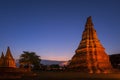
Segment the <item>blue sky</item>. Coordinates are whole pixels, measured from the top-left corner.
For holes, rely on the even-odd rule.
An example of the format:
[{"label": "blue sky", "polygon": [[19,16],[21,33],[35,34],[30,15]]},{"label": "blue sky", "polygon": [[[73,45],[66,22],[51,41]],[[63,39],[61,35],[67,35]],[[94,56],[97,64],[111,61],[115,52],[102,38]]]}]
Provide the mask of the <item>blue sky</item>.
[{"label": "blue sky", "polygon": [[22,52],[23,51],[31,51],[35,52],[39,55],[40,55],[42,59],[59,60],[69,60],[75,54],[75,50],[76,50],[80,42],[85,23],[86,23],[86,19],[88,16],[92,16],[92,19],[100,41],[106,49],[107,54],[111,54],[120,53],[120,23],[120,1],[118,0],[108,0],[110,1],[104,0],[0,0],[0,51],[5,53],[6,51],[7,46],[10,46],[12,53],[15,58],[18,58]]}]

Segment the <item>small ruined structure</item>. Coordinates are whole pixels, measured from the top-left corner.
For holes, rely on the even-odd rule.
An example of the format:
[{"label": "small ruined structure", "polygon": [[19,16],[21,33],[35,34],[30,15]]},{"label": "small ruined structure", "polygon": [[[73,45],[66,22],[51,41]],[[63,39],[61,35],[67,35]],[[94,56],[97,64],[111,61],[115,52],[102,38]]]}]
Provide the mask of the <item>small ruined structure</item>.
[{"label": "small ruined structure", "polygon": [[15,68],[16,66],[15,61],[12,55],[9,47],[8,46],[7,51],[5,57],[2,51],[2,54],[0,58],[0,67],[10,67]]},{"label": "small ruined structure", "polygon": [[85,28],[82,35],[82,39],[78,47],[75,52],[76,52],[74,56],[72,58],[68,67],[69,70],[84,72],[91,73],[110,73],[112,68],[109,60],[109,56],[106,54],[105,49],[100,42],[97,36],[96,30],[94,29],[94,25],[93,25],[91,16],[87,18],[87,21],[85,25]]}]

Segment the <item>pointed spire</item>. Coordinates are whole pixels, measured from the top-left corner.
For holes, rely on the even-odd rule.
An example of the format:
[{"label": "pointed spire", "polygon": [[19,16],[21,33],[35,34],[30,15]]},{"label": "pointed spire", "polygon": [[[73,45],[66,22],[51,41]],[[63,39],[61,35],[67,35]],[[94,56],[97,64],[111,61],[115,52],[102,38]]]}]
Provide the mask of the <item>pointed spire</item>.
[{"label": "pointed spire", "polygon": [[90,16],[87,18],[86,25],[90,24],[88,25],[93,25],[92,21],[92,17]]},{"label": "pointed spire", "polygon": [[5,57],[6,58],[7,58],[10,59],[8,58],[13,59],[13,57],[10,50],[9,46],[8,45],[7,51]]},{"label": "pointed spire", "polygon": [[1,58],[2,60],[4,57],[4,55],[2,51]]},{"label": "pointed spire", "polygon": [[83,36],[82,39],[85,40],[90,40],[94,39],[98,40],[97,34],[95,28],[94,30],[94,25],[92,21],[92,17],[90,15],[87,19],[85,26],[85,28],[82,35]]}]

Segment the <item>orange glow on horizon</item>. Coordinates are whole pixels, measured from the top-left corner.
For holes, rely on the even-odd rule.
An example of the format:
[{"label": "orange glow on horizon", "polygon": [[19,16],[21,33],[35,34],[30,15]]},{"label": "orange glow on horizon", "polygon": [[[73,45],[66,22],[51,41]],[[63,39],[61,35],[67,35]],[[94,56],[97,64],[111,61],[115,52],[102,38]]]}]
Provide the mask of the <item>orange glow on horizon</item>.
[{"label": "orange glow on horizon", "polygon": [[40,59],[50,60],[61,61],[66,61],[70,60],[70,58],[61,56],[61,57],[49,56],[45,57]]}]

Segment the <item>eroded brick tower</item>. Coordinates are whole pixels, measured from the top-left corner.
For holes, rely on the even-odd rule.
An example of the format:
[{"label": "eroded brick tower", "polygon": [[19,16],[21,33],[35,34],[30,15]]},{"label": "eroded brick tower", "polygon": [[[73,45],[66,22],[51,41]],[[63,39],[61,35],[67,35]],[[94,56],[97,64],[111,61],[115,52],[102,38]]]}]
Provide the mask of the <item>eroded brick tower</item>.
[{"label": "eroded brick tower", "polygon": [[93,26],[91,15],[89,18],[88,16],[85,26],[85,28],[82,35],[82,39],[78,47],[75,52],[77,53],[72,57],[72,58],[68,67],[69,67],[70,70],[81,71],[79,72],[95,73],[110,73],[112,68],[109,60],[109,56],[106,54],[105,49],[100,42],[97,36],[96,30],[94,28],[94,24]]}]

